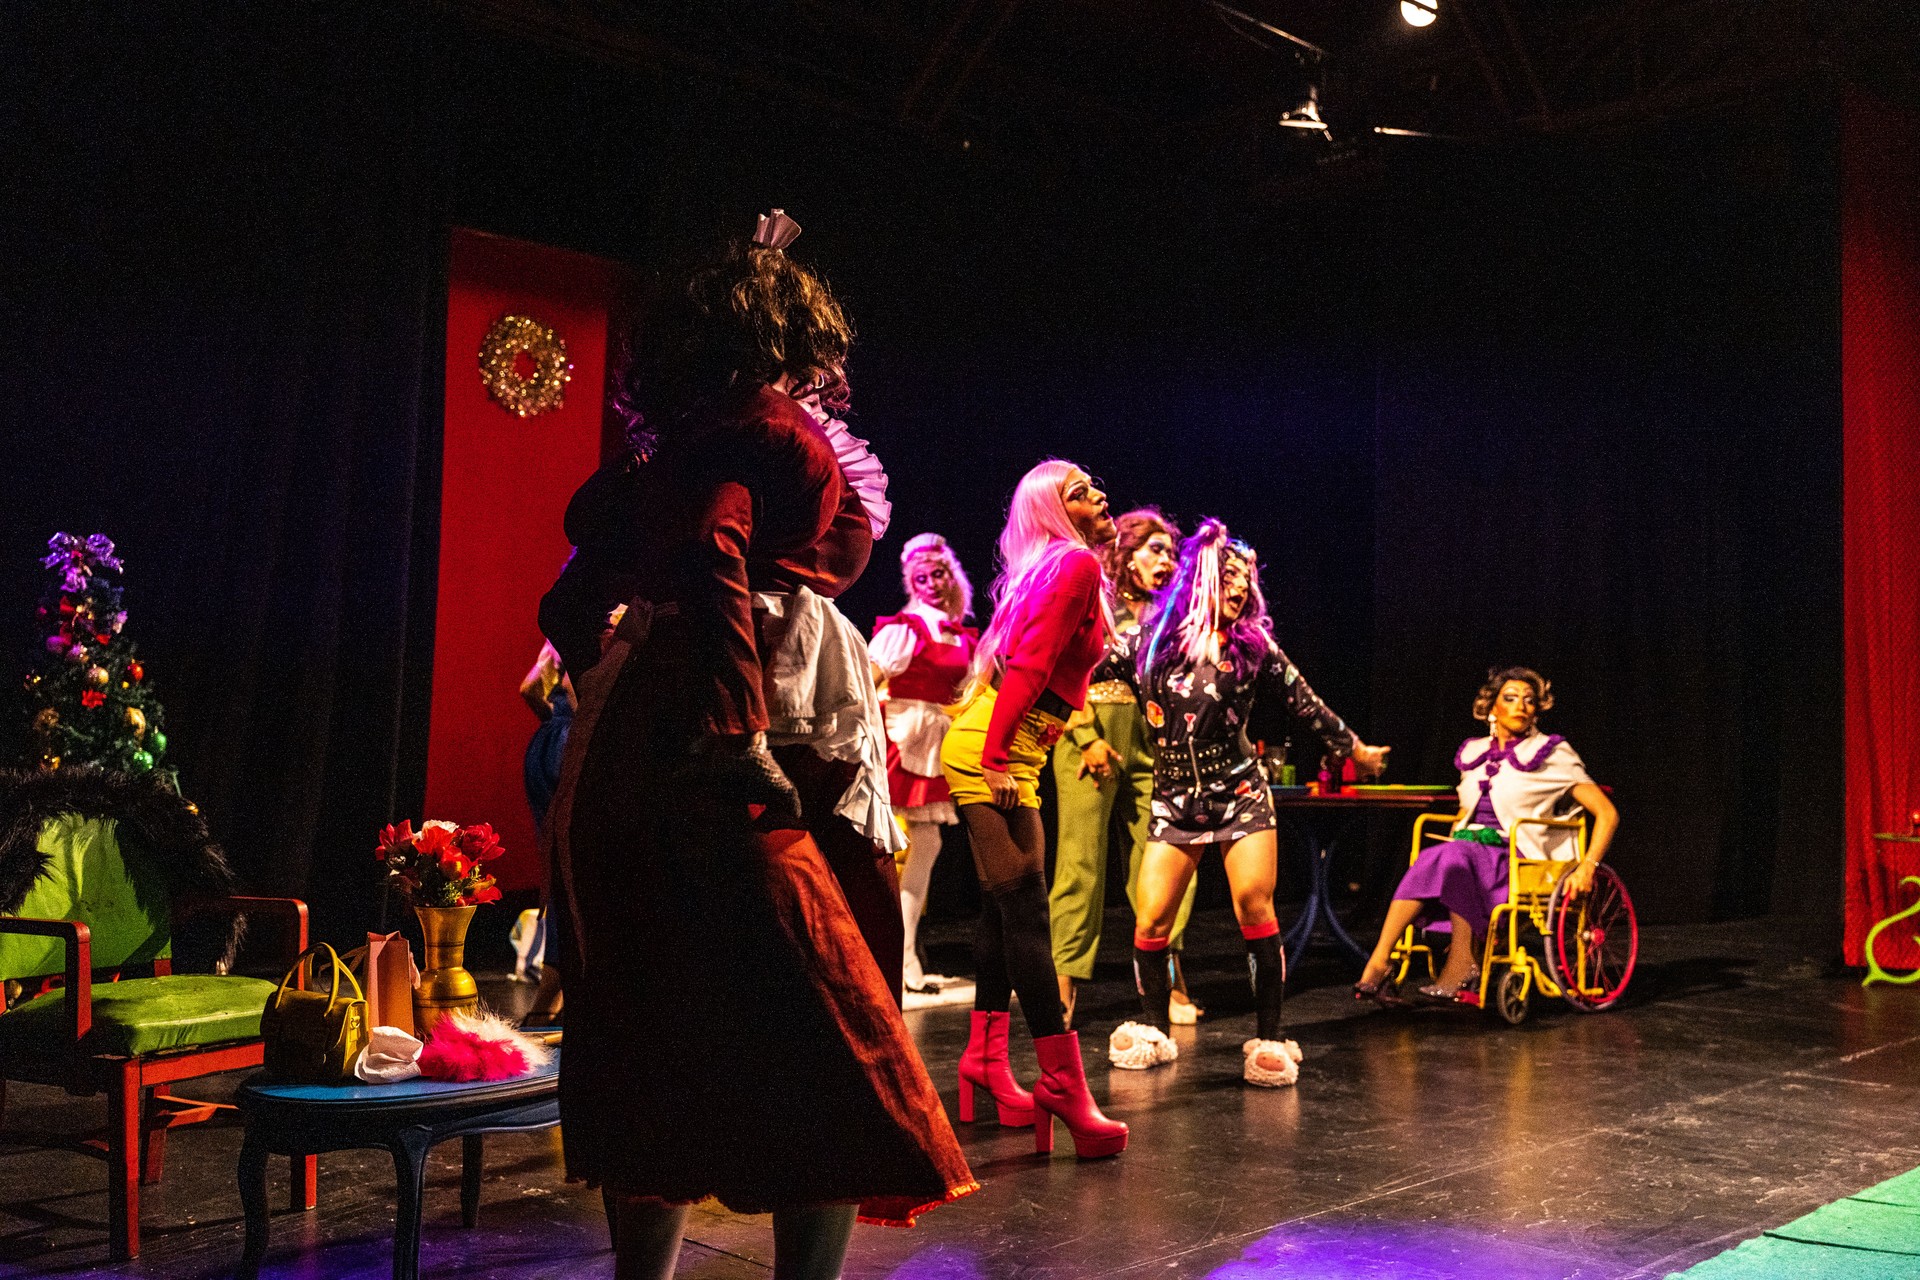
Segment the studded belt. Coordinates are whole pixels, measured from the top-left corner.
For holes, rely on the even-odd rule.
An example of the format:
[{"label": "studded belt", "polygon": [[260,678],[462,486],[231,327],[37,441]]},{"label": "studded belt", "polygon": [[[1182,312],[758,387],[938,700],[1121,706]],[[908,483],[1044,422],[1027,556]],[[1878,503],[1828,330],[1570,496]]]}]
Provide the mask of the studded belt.
[{"label": "studded belt", "polygon": [[1126,680],[1117,678],[1090,684],[1087,695],[1087,701],[1092,704],[1135,704],[1137,700],[1134,690]]}]

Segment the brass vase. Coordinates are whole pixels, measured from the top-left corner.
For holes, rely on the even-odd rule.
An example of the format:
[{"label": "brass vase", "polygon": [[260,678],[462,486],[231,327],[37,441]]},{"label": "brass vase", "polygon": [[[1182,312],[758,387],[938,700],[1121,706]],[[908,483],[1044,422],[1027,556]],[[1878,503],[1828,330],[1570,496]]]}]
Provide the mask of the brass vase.
[{"label": "brass vase", "polygon": [[416,1035],[425,1040],[438,1020],[452,1012],[477,1013],[479,998],[474,976],[463,966],[466,935],[476,908],[472,905],[453,907],[414,907],[423,932],[425,965],[414,993]]}]

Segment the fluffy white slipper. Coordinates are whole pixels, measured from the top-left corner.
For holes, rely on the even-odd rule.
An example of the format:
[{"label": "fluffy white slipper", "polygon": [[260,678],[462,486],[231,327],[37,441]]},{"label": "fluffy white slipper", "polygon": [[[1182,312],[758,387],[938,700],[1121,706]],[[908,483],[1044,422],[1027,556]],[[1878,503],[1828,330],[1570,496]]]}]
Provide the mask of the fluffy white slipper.
[{"label": "fluffy white slipper", "polygon": [[1178,1058],[1178,1047],[1167,1035],[1156,1028],[1128,1020],[1111,1033],[1109,1043],[1109,1062],[1114,1067],[1131,1070],[1143,1070],[1174,1061]]},{"label": "fluffy white slipper", "polygon": [[1180,1000],[1176,991],[1169,1004],[1169,1021],[1175,1025],[1195,1025],[1202,1011],[1191,999]]},{"label": "fluffy white slipper", "polygon": [[[1247,1040],[1243,1046],[1243,1077],[1248,1083],[1263,1087],[1281,1087],[1293,1085],[1298,1080],[1301,1052],[1295,1042],[1254,1039]],[[1284,1065],[1278,1069],[1260,1062],[1263,1054],[1270,1060],[1277,1059]]]}]

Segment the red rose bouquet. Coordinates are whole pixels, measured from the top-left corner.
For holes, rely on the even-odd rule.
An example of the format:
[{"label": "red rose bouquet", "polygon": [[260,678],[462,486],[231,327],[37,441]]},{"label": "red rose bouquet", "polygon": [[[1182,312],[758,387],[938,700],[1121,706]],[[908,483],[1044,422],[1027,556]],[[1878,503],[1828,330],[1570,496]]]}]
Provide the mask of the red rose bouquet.
[{"label": "red rose bouquet", "polygon": [[460,827],[447,821],[427,820],[416,834],[408,821],[384,827],[376,855],[387,869],[388,883],[398,888],[411,905],[418,907],[458,907],[494,902],[502,897],[494,879],[484,871],[481,863],[504,852],[492,827],[488,823]]}]

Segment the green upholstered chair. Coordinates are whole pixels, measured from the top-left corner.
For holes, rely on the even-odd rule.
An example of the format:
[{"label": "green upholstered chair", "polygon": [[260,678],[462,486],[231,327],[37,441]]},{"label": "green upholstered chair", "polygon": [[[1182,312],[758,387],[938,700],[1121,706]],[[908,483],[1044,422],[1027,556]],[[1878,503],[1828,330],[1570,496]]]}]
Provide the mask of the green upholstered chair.
[{"label": "green upholstered chair", "polygon": [[[188,915],[213,912],[224,917],[285,915],[295,955],[307,943],[307,907],[296,899],[180,894],[177,860],[144,852],[135,821],[69,812],[39,819],[38,865],[17,908],[0,913],[0,978],[21,983],[19,1002],[0,1016],[0,1110],[7,1079],[60,1086],[77,1095],[107,1094],[109,1123],[106,1135],[85,1145],[109,1165],[109,1226],[112,1259],[125,1261],[139,1254],[139,1185],[160,1181],[168,1129],[210,1118],[222,1105],[175,1097],[166,1086],[195,1076],[261,1065],[260,1016],[275,983],[252,977],[172,973],[174,928]],[[313,1207],[313,1159],[295,1157],[293,1176],[295,1206]],[[175,799],[198,831],[201,859],[213,858],[219,878],[228,873],[192,807]],[[17,840],[5,853],[17,859],[25,847]]]}]

